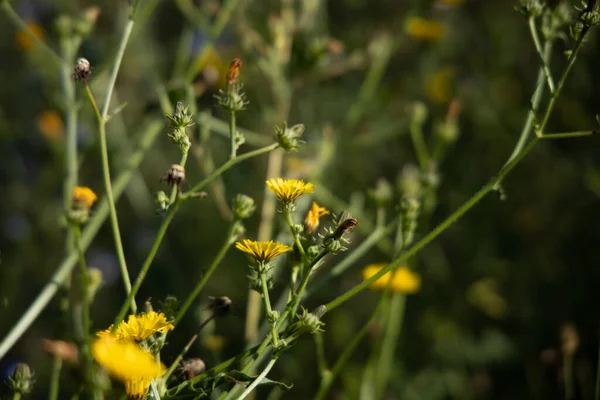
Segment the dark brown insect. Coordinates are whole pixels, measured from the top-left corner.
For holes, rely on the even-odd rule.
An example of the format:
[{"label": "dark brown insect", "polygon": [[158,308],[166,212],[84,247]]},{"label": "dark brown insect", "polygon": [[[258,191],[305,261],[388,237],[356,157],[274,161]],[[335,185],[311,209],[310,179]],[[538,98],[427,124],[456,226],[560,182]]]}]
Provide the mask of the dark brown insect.
[{"label": "dark brown insect", "polygon": [[337,227],[337,228],[333,235],[333,237],[338,241],[347,230],[359,225],[359,222],[354,218],[349,218],[345,220]]}]

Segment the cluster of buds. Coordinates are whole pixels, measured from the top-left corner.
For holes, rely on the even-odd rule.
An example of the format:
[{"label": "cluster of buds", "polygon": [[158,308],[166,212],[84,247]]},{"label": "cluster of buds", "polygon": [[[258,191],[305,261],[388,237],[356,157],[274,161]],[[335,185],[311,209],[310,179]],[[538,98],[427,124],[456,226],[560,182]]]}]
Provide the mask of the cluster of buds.
[{"label": "cluster of buds", "polygon": [[417,222],[420,211],[420,201],[416,198],[410,197],[406,197],[401,200],[400,209],[401,227],[399,240],[401,241],[400,245],[404,247],[409,246],[412,242],[414,238],[414,233],[417,226]]},{"label": "cluster of buds", "polygon": [[345,212],[340,215],[335,226],[326,229],[326,234],[323,238],[323,243],[322,245],[327,252],[332,253],[336,253],[339,251],[345,251],[349,249],[343,245],[349,243],[349,240],[344,237],[344,234],[360,224],[356,219],[349,217],[349,213]]},{"label": "cluster of buds", "polygon": [[84,37],[88,36],[92,31],[101,12],[101,8],[94,6],[86,8],[76,19],[66,15],[59,16],[56,20],[55,26],[57,31],[62,38]]},{"label": "cluster of buds", "polygon": [[240,220],[246,219],[251,217],[255,210],[256,206],[254,200],[250,197],[246,195],[242,194],[238,194],[233,200],[232,205],[232,211],[235,219]]},{"label": "cluster of buds", "polygon": [[588,0],[587,3],[583,3],[585,8],[578,9],[579,13],[579,20],[582,25],[588,28],[592,26],[600,23],[600,0]]},{"label": "cluster of buds", "polygon": [[300,139],[304,133],[305,127],[303,124],[297,124],[292,126],[288,128],[287,123],[288,122],[284,122],[283,128],[282,128],[276,126],[274,132],[274,138],[277,143],[286,151],[297,151],[300,146],[306,142]]},{"label": "cluster of buds", "polygon": [[544,1],[536,0],[520,0],[520,6],[515,6],[516,10],[520,12],[527,17],[537,17],[541,16],[544,10],[546,5]]},{"label": "cluster of buds", "polygon": [[316,309],[309,313],[306,309],[302,308],[301,313],[297,314],[297,321],[291,325],[290,329],[291,333],[296,333],[300,334],[307,333],[314,334],[318,333],[323,332],[322,328],[325,324],[320,320],[326,312],[326,306],[320,304]]},{"label": "cluster of buds", "polygon": [[188,107],[184,106],[182,102],[178,102],[175,109],[174,113],[171,115],[166,114],[165,116],[169,122],[169,127],[173,128],[173,131],[168,134],[168,137],[172,142],[180,147],[182,154],[187,154],[191,144],[189,137],[186,132],[186,128],[194,125],[193,115],[188,111]]},{"label": "cluster of buds", "polygon": [[237,57],[233,59],[233,60],[229,68],[227,76],[227,87],[226,91],[220,90],[218,94],[215,95],[216,100],[221,107],[231,112],[236,112],[244,110],[248,102],[245,94],[242,90],[243,84],[238,81],[238,77],[242,64],[241,58]]}]

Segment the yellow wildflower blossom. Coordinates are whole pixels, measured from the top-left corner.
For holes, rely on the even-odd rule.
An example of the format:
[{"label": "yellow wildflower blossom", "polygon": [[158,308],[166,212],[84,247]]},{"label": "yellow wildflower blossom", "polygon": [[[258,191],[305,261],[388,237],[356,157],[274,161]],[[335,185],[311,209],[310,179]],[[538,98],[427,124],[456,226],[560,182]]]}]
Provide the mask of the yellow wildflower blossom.
[{"label": "yellow wildflower blossom", "polygon": [[127,393],[130,398],[137,399],[143,399],[148,392],[152,380],[159,378],[165,373],[166,368],[162,363],[158,362],[152,354],[140,348],[135,342],[128,340],[120,340],[116,336],[108,334],[102,335],[93,342],[91,348],[92,353],[97,362],[105,368],[111,375],[125,383]]},{"label": "yellow wildflower blossom", "polygon": [[295,201],[297,198],[306,193],[313,193],[315,186],[311,183],[305,183],[303,180],[275,178],[277,179],[269,179],[266,183],[269,189],[284,203],[289,203]]},{"label": "yellow wildflower blossom", "polygon": [[327,215],[331,212],[325,208],[320,206],[315,202],[313,202],[311,208],[306,215],[304,222],[304,225],[307,232],[312,233],[316,230],[319,224],[319,220],[321,216]]},{"label": "yellow wildflower blossom", "polygon": [[73,192],[73,198],[75,202],[84,204],[88,207],[92,207],[97,199],[97,195],[88,187],[80,186],[76,186]]},{"label": "yellow wildflower blossom", "polygon": [[415,39],[425,41],[436,41],[442,38],[445,34],[446,30],[444,25],[438,21],[425,19],[418,17],[411,17],[407,19],[404,29],[407,34]]},{"label": "yellow wildflower blossom", "polygon": [[[390,290],[406,294],[411,294],[415,293],[420,289],[421,283],[421,279],[419,275],[412,271],[407,267],[403,266],[398,268],[394,271],[390,271],[374,282],[370,286],[371,289],[376,290],[385,290],[391,278]],[[387,265],[388,264],[373,264],[366,267],[363,271],[363,279],[365,280],[370,278]]]},{"label": "yellow wildflower blossom", "polygon": [[165,333],[175,328],[170,321],[168,321],[163,313],[158,313],[154,311],[150,311],[150,312],[137,315],[129,315],[127,322],[121,321],[114,332],[112,324],[106,331],[102,331],[97,334],[100,338],[110,332],[118,339],[131,339],[137,341],[141,341],[146,339],[154,333]]},{"label": "yellow wildflower blossom", "polygon": [[451,69],[447,68],[443,68],[427,76],[425,82],[425,90],[429,99],[434,102],[440,104],[444,104],[450,101],[453,89],[452,84],[453,73]]},{"label": "yellow wildflower blossom", "polygon": [[265,242],[261,242],[245,239],[241,242],[236,242],[236,248],[252,256],[257,262],[267,262],[280,255],[291,250],[291,247],[280,243],[271,241]]},{"label": "yellow wildflower blossom", "polygon": [[39,131],[48,139],[56,139],[61,138],[64,130],[64,125],[62,120],[59,114],[55,111],[49,111],[47,110],[42,112],[38,116],[37,123]]},{"label": "yellow wildflower blossom", "polygon": [[[36,43],[24,30],[18,30],[15,36],[15,42],[17,47],[23,50],[28,50],[34,47]],[[44,33],[42,29],[38,24],[33,21],[25,21],[25,24],[30,32],[37,38],[41,40],[44,36]]]}]

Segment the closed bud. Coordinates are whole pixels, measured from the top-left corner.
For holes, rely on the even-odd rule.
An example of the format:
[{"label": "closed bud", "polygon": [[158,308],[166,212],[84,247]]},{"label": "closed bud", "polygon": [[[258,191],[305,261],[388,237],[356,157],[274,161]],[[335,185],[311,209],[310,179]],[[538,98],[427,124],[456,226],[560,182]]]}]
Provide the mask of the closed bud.
[{"label": "closed bud", "polygon": [[167,210],[169,206],[170,199],[164,191],[158,191],[155,195],[155,204],[157,204],[158,208],[157,212],[163,212]]},{"label": "closed bud", "polygon": [[300,146],[306,142],[299,138],[301,138],[304,132],[305,128],[303,124],[296,124],[289,128],[287,126],[287,122],[284,122],[283,128],[275,127],[274,138],[281,148],[289,152],[292,151],[297,151]]},{"label": "closed bud", "polygon": [[427,118],[428,112],[427,108],[425,104],[421,102],[415,102],[410,109],[410,114],[411,122],[418,126],[422,126],[425,122]]},{"label": "closed bud", "polygon": [[313,334],[323,332],[324,323],[319,320],[325,314],[326,310],[325,306],[319,306],[316,310],[311,313],[309,313],[306,309],[302,308],[302,312],[296,316],[298,319],[296,323],[292,325],[291,330],[301,333],[309,333]]},{"label": "closed bud", "polygon": [[99,269],[91,266],[88,270],[88,280],[87,295],[90,302],[92,301],[101,285],[102,285],[103,279],[102,271]]},{"label": "closed bud", "polygon": [[386,205],[392,200],[393,196],[393,192],[391,184],[384,178],[380,178],[377,182],[375,189],[370,189],[369,192],[370,197],[374,200],[377,206],[381,207]]},{"label": "closed bud", "polygon": [[235,218],[240,220],[250,218],[255,211],[256,207],[254,200],[250,197],[246,195],[242,194],[238,194],[233,200],[232,207],[232,211]]},{"label": "closed bud", "polygon": [[76,63],[73,72],[72,76],[73,76],[75,80],[80,80],[86,83],[91,73],[92,68],[90,63],[87,59],[83,58],[79,58]]},{"label": "closed bud", "polygon": [[411,197],[420,197],[422,190],[422,183],[421,172],[419,168],[413,164],[406,164],[403,168],[397,182],[399,192],[404,196]]},{"label": "closed bud", "polygon": [[35,381],[33,372],[28,365],[23,363],[17,364],[13,373],[9,378],[9,385],[15,393],[26,394],[31,392],[33,388]]}]

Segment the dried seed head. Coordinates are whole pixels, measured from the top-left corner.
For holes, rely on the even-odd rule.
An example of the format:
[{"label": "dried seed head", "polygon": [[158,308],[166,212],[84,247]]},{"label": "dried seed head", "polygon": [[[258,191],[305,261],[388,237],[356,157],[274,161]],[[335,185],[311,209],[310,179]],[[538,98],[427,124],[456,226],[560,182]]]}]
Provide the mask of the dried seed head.
[{"label": "dried seed head", "polygon": [[167,171],[165,175],[161,180],[167,181],[169,185],[177,184],[178,185],[184,182],[186,178],[185,175],[185,171],[184,167],[178,164],[173,164]]},{"label": "dried seed head", "polygon": [[228,71],[227,78],[227,82],[229,85],[233,85],[237,83],[238,78],[240,70],[242,66],[242,61],[239,57],[235,57],[232,61]]},{"label": "dried seed head", "polygon": [[74,69],[73,76],[76,80],[80,80],[86,82],[91,73],[92,68],[89,61],[84,58],[79,58],[76,63]]},{"label": "dried seed head", "polygon": [[222,297],[214,298],[210,298],[211,302],[209,305],[209,309],[211,309],[215,316],[224,316],[228,314],[231,308],[232,301],[228,296],[224,296]]},{"label": "dried seed head", "polygon": [[193,378],[203,373],[206,368],[205,364],[202,359],[198,358],[191,359],[185,360],[181,363],[180,369],[186,376],[188,380]]}]

